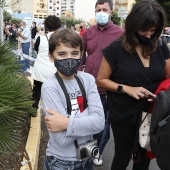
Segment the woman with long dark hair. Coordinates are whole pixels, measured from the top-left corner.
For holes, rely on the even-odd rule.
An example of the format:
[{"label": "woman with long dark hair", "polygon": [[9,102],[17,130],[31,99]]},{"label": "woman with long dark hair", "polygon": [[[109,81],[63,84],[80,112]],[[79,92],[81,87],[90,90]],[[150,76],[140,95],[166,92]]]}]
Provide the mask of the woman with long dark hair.
[{"label": "woman with long dark hair", "polygon": [[[142,111],[149,111],[151,98],[155,98],[154,93],[160,82],[170,75],[170,53],[165,42],[158,40],[164,27],[166,18],[163,8],[156,2],[152,0],[143,0],[134,5],[125,22],[125,31],[121,38],[113,42],[103,50],[104,57],[102,61],[97,80],[97,85],[103,88],[107,89],[108,106],[109,106],[111,121],[111,125],[114,137],[115,145],[115,155],[112,164],[112,170],[125,170],[128,165],[131,158],[131,153],[134,145],[135,135],[134,135],[137,130],[137,125]],[[150,161],[146,156],[146,150],[139,146],[140,160],[138,163],[134,163],[133,170],[148,170]]]}]

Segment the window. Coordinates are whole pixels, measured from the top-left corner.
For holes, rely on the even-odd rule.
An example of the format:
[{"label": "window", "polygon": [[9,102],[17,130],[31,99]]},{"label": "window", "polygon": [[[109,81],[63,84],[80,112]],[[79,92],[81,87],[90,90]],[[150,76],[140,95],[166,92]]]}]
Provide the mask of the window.
[{"label": "window", "polygon": [[42,8],[44,8],[44,4],[42,2],[40,5],[40,8],[44,9]]},{"label": "window", "polygon": [[59,4],[59,1],[57,1],[57,4]]},{"label": "window", "polygon": [[57,10],[59,10],[59,7],[57,7]]},{"label": "window", "polygon": [[57,13],[57,16],[59,16],[59,13]]}]

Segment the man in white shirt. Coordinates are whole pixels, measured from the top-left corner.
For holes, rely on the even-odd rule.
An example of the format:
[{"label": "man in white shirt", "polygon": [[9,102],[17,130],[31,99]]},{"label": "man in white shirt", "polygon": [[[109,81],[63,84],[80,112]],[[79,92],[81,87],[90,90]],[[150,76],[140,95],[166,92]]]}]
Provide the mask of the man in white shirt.
[{"label": "man in white shirt", "polygon": [[[22,46],[22,50],[23,54],[29,55],[30,42],[31,38],[31,33],[30,29],[26,26],[26,22],[25,21],[21,21],[20,25],[22,30],[22,32],[17,32],[20,38],[21,46]],[[26,60],[26,67],[28,70],[30,66],[30,62],[27,58]]]}]

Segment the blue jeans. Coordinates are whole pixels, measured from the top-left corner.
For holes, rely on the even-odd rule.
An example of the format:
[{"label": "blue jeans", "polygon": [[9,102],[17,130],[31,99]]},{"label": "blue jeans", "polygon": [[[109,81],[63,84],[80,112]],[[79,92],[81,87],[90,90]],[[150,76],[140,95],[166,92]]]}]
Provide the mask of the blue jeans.
[{"label": "blue jeans", "polygon": [[46,157],[44,167],[45,165],[45,170],[93,170],[93,162],[92,158],[86,159],[88,160],[80,161],[70,161],[60,160],[56,158],[55,158],[52,156],[48,157]]},{"label": "blue jeans", "polygon": [[[30,42],[26,43],[22,43],[22,50],[23,54],[25,54],[29,56],[29,54]],[[26,59],[25,58],[26,62],[26,68],[29,68],[30,66],[30,60]]]},{"label": "blue jeans", "polygon": [[100,96],[104,111],[105,117],[105,126],[103,131],[99,132],[99,133],[94,135],[94,138],[96,138],[98,142],[99,152],[100,150],[100,155],[102,154],[105,146],[110,138],[110,114],[108,110],[107,103],[106,94],[101,94]]}]

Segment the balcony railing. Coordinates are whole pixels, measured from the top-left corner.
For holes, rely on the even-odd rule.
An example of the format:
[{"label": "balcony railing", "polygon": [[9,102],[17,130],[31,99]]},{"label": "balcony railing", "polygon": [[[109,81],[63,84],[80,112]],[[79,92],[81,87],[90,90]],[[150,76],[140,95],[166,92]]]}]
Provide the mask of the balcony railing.
[{"label": "balcony railing", "polygon": [[41,13],[47,13],[47,10],[38,10],[37,8],[36,12]]}]

